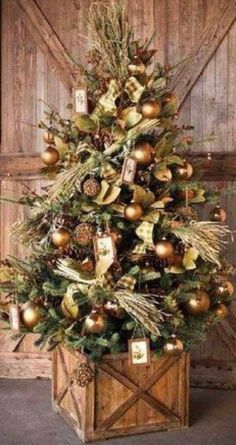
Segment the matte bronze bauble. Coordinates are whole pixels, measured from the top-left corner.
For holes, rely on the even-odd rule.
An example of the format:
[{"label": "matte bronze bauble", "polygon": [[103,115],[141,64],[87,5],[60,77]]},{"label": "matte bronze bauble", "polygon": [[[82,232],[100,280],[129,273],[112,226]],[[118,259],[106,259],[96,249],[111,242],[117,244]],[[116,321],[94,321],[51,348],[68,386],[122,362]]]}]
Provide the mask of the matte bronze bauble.
[{"label": "matte bronze bauble", "polygon": [[233,284],[229,281],[227,281],[223,283],[218,285],[214,290],[214,294],[215,296],[220,298],[221,299],[226,299],[231,297],[234,291],[234,289]]},{"label": "matte bronze bauble", "polygon": [[227,317],[229,313],[229,309],[228,308],[225,304],[221,303],[219,303],[214,309],[214,315],[219,318],[225,318]]},{"label": "matte bronze bauble", "polygon": [[155,252],[158,258],[162,259],[166,259],[171,256],[174,252],[174,248],[171,242],[167,240],[162,240],[158,242],[157,243],[155,246]]},{"label": "matte bronze bauble", "polygon": [[43,136],[44,142],[47,144],[53,144],[54,142],[54,135],[52,131],[49,130],[45,132]]},{"label": "matte bronze bauble", "polygon": [[184,162],[183,165],[178,165],[175,171],[175,176],[179,179],[184,179],[182,180],[188,179],[192,176],[193,172],[193,168],[192,165],[186,162]]},{"label": "matte bronze bauble", "polygon": [[71,237],[69,230],[63,227],[61,227],[53,232],[52,237],[52,242],[54,245],[55,246],[59,248],[59,247],[63,247],[67,245],[70,241]]},{"label": "matte bronze bauble", "polygon": [[126,315],[126,311],[116,303],[114,302],[108,301],[104,306],[103,308],[105,313],[110,317],[113,317],[120,320],[124,319]]},{"label": "matte bronze bauble", "polygon": [[186,310],[189,314],[194,316],[201,315],[205,313],[209,310],[210,304],[210,299],[207,293],[203,290],[199,290],[196,295],[196,296],[191,297],[184,305],[184,306]]},{"label": "matte bronze bauble", "polygon": [[211,221],[222,223],[224,223],[226,221],[227,215],[226,211],[219,205],[218,205],[213,209],[212,210],[210,214],[210,217]]},{"label": "matte bronze bauble", "polygon": [[102,312],[95,310],[94,310],[86,317],[84,325],[86,332],[90,334],[96,334],[104,332],[107,328],[107,319],[106,315]]},{"label": "matte bronze bauble", "polygon": [[117,247],[118,246],[121,244],[123,238],[122,233],[123,232],[119,229],[115,227],[114,227],[110,229],[110,234],[113,240]]},{"label": "matte bronze bauble", "polygon": [[173,336],[167,340],[164,346],[164,353],[170,356],[177,355],[183,352],[184,347],[182,341],[175,336]]},{"label": "matte bronze bauble", "polygon": [[39,322],[41,318],[40,308],[33,301],[29,301],[25,303],[24,303],[21,309],[21,318],[24,325],[27,329],[33,329]]},{"label": "matte bronze bauble", "polygon": [[155,118],[160,114],[161,108],[160,104],[157,101],[153,100],[149,100],[143,104],[141,108],[141,112],[144,118],[150,119],[154,119]]},{"label": "matte bronze bauble", "polygon": [[50,166],[54,165],[58,162],[59,158],[59,154],[58,150],[54,147],[52,146],[48,146],[41,154],[41,158],[44,164],[48,166]]},{"label": "matte bronze bauble", "polygon": [[155,156],[155,152],[154,148],[150,144],[146,142],[142,142],[142,143],[136,145],[132,153],[132,155],[136,160],[139,165],[150,165],[153,161]]},{"label": "matte bronze bauble", "polygon": [[172,173],[170,169],[169,168],[166,168],[159,170],[155,172],[155,177],[161,182],[170,182],[172,179]]},{"label": "matte bronze bauble", "polygon": [[138,57],[134,57],[134,59],[129,63],[128,67],[128,71],[130,75],[135,76],[140,76],[144,74],[145,72],[145,66],[142,62]]},{"label": "matte bronze bauble", "polygon": [[183,263],[183,257],[180,255],[178,255],[174,253],[173,255],[169,256],[167,260],[168,260],[169,267],[170,266],[181,267]]},{"label": "matte bronze bauble", "polygon": [[124,213],[126,219],[130,221],[136,221],[140,219],[143,215],[143,209],[140,205],[135,203],[132,203],[126,206]]}]

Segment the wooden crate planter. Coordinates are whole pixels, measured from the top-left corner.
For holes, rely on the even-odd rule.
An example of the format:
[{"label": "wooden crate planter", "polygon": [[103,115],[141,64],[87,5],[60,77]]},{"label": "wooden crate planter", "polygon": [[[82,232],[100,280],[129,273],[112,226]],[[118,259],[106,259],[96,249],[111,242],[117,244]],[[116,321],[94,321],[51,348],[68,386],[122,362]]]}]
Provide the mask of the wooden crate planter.
[{"label": "wooden crate planter", "polygon": [[[71,351],[60,345],[53,355],[53,407],[72,427],[82,441],[86,442],[127,435],[162,430],[166,430],[186,427],[188,423],[189,381],[189,355],[185,353],[176,357],[151,358],[151,363],[149,367],[137,366],[129,366],[127,354],[119,354],[115,356],[106,355],[100,363],[95,365],[84,355],[75,351]],[[89,363],[95,372],[95,378],[86,388],[80,388],[73,378],[73,373],[81,363]]]}]

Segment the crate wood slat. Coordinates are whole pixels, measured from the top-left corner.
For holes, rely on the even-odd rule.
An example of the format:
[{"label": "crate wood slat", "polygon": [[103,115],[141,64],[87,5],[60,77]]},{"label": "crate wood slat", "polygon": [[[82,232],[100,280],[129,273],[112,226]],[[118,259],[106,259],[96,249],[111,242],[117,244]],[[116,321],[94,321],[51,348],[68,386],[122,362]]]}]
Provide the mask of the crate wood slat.
[{"label": "crate wood slat", "polygon": [[43,352],[38,353],[34,352],[27,353],[19,352],[0,352],[0,378],[24,379],[45,378],[51,378],[51,354]]},{"label": "crate wood slat", "polygon": [[[189,355],[185,353],[179,356],[156,358],[152,355],[150,367],[129,366],[127,354],[119,354],[115,356],[105,355],[101,361],[95,365],[84,355],[76,351],[70,351],[63,346],[59,346],[53,354],[52,399],[54,409],[69,423],[82,441],[86,442],[144,432],[186,427],[188,423],[188,417]],[[95,378],[87,387],[81,388],[74,380],[73,373],[81,363],[88,363],[95,371]]]}]

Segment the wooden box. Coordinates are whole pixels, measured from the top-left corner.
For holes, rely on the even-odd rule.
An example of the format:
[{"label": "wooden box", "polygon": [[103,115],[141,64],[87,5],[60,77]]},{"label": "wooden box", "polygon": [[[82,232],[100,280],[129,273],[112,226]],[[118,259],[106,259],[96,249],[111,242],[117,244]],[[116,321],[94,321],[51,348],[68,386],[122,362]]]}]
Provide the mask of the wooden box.
[{"label": "wooden box", "polygon": [[[60,345],[53,354],[53,407],[72,427],[82,441],[87,442],[119,436],[186,427],[188,423],[189,383],[189,355],[185,353],[178,356],[157,358],[151,356],[151,364],[147,367],[129,365],[128,355],[123,353],[115,356],[108,355],[104,356],[102,361],[97,364],[91,363],[85,355],[75,351],[71,351]],[[89,363],[95,373],[95,379],[83,389],[74,381],[73,374],[81,363]]]}]

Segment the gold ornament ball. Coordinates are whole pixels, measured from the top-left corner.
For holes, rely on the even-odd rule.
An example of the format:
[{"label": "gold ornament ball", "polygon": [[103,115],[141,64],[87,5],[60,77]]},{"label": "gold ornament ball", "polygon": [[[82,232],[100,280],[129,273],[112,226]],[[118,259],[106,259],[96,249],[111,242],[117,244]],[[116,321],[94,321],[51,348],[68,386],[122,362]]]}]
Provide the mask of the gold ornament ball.
[{"label": "gold ornament ball", "polygon": [[225,281],[227,282],[218,285],[214,290],[214,294],[218,297],[222,299],[231,297],[234,291],[234,289],[233,284],[229,281]]},{"label": "gold ornament ball", "polygon": [[86,317],[84,325],[86,332],[92,334],[97,334],[103,332],[107,329],[107,320],[106,315],[101,312],[94,310]]},{"label": "gold ornament ball", "polygon": [[49,130],[45,132],[43,136],[43,139],[46,144],[53,144],[54,142],[54,135],[52,131]]},{"label": "gold ornament ball", "polygon": [[24,325],[27,329],[33,329],[39,322],[41,318],[40,308],[34,303],[35,302],[29,301],[25,303],[24,303],[21,309],[21,318]]},{"label": "gold ornament ball", "polygon": [[114,302],[109,301],[105,303],[103,308],[105,313],[110,317],[113,317],[120,320],[124,319],[126,315],[126,311],[116,303]]},{"label": "gold ornament ball", "polygon": [[162,259],[166,259],[171,256],[174,252],[174,248],[171,242],[167,240],[160,240],[155,246],[155,252],[158,258]]},{"label": "gold ornament ball", "polygon": [[193,168],[192,165],[186,162],[183,163],[185,164],[177,166],[176,171],[175,169],[175,174],[178,179],[188,179],[192,176],[193,172]]},{"label": "gold ornament ball", "polygon": [[141,108],[141,112],[144,118],[150,119],[154,119],[155,118],[160,114],[161,108],[160,104],[156,101],[155,100],[151,100],[144,103]]},{"label": "gold ornament ball", "polygon": [[58,162],[59,158],[59,154],[58,150],[54,147],[52,146],[48,146],[41,154],[41,158],[44,164],[48,166],[50,166],[54,165]]},{"label": "gold ornament ball", "polygon": [[166,168],[159,170],[155,172],[155,177],[161,182],[170,182],[172,179],[172,173],[170,169],[169,168]]},{"label": "gold ornament ball", "polygon": [[227,215],[226,211],[220,206],[218,205],[211,211],[210,216],[211,221],[222,223],[224,223],[226,221]]},{"label": "gold ornament ball", "polygon": [[130,221],[136,221],[140,219],[143,215],[143,209],[140,205],[135,203],[130,203],[125,209],[125,213],[124,211],[125,217],[126,219]]},{"label": "gold ornament ball", "polygon": [[172,336],[171,338],[167,340],[164,346],[164,353],[170,356],[177,355],[183,352],[184,347],[182,341],[175,336]]},{"label": "gold ornament ball", "polygon": [[69,230],[68,230],[65,228],[61,227],[53,232],[52,237],[52,242],[54,245],[55,246],[59,248],[59,247],[63,247],[67,245],[70,241],[71,238]]},{"label": "gold ornament ball", "polygon": [[128,72],[133,76],[140,76],[144,74],[145,72],[145,66],[142,62],[138,57],[134,57],[134,59],[129,63],[128,68]]},{"label": "gold ornament ball", "polygon": [[210,299],[207,293],[203,290],[199,290],[196,295],[196,296],[190,298],[184,305],[185,308],[189,314],[194,316],[201,315],[205,313],[209,310],[210,304]]},{"label": "gold ornament ball", "polygon": [[121,229],[115,228],[115,227],[110,229],[110,234],[115,244],[118,246],[121,244],[123,238],[122,233]]},{"label": "gold ornament ball", "polygon": [[223,318],[222,319],[227,317],[229,313],[229,309],[228,308],[225,304],[221,303],[217,305],[214,309],[214,315],[219,318]]},{"label": "gold ornament ball", "polygon": [[145,142],[139,144],[137,144],[134,149],[132,153],[132,155],[135,159],[139,165],[149,165],[153,162],[155,154],[155,151],[153,147],[149,143]]}]

